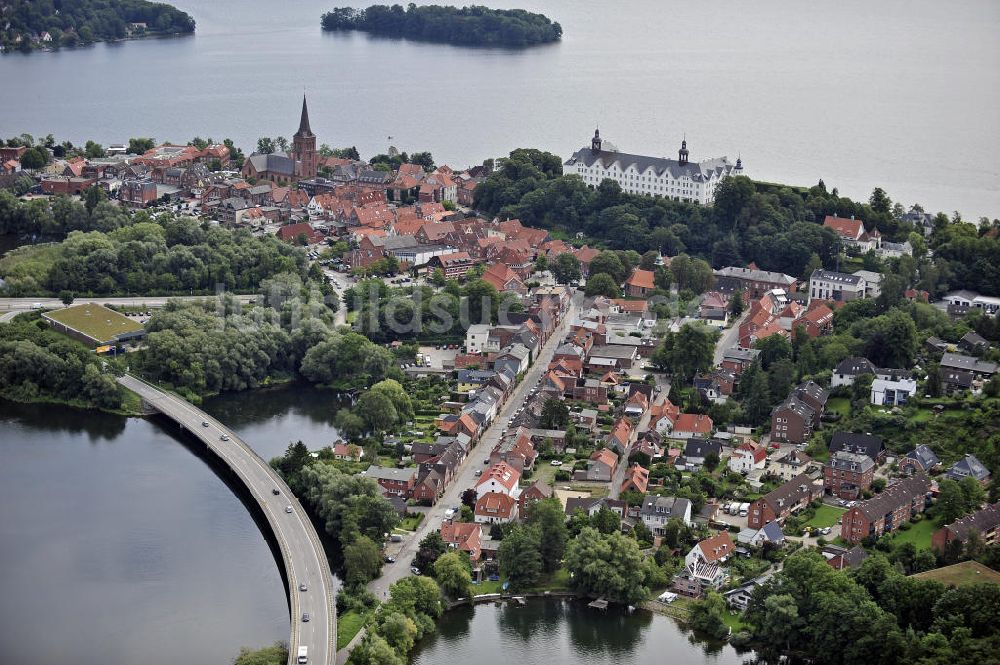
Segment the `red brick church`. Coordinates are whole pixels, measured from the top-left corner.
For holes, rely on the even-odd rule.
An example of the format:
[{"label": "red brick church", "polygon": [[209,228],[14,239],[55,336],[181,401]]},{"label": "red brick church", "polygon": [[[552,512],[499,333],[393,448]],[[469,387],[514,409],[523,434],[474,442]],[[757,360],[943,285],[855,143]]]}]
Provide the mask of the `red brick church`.
[{"label": "red brick church", "polygon": [[311,130],[306,99],[304,94],[299,127],[293,137],[291,153],[274,153],[268,154],[256,153],[247,158],[243,166],[242,172],[243,178],[253,178],[257,180],[267,180],[277,183],[288,183],[315,177],[318,169],[319,157],[316,146],[316,137]]}]

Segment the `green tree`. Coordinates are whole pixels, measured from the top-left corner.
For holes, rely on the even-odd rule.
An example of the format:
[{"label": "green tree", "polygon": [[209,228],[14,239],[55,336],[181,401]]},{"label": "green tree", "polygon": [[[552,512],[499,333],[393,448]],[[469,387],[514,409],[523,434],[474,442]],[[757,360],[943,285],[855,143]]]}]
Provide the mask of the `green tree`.
[{"label": "green tree", "polygon": [[450,599],[471,598],[473,594],[471,577],[468,556],[460,551],[451,551],[440,556],[434,564],[434,576],[440,586],[443,593]]},{"label": "green tree", "polygon": [[691,608],[689,623],[692,629],[713,639],[720,640],[725,638],[729,633],[729,629],[724,621],[727,610],[725,599],[717,591],[709,590],[703,599],[695,602]]},{"label": "green tree", "polygon": [[342,434],[349,440],[355,440],[361,437],[366,430],[367,424],[363,418],[349,409],[344,408],[339,410],[336,415],[334,421],[338,431]]},{"label": "green tree", "polygon": [[150,138],[130,138],[129,141],[127,150],[129,154],[140,155],[154,148],[155,144],[154,139]]},{"label": "green tree", "polygon": [[84,194],[85,208],[88,214],[93,214],[99,204],[107,200],[107,195],[102,187],[95,185],[86,189]]},{"label": "green tree", "polygon": [[592,259],[589,266],[589,272],[588,287],[590,281],[597,275],[603,273],[609,275],[612,281],[615,285],[621,284],[628,276],[629,272],[624,266],[618,254],[611,251],[603,251]]},{"label": "green tree", "polygon": [[276,149],[275,142],[271,137],[260,137],[257,141],[257,153],[266,154],[270,154],[274,153]]},{"label": "green tree", "polygon": [[586,527],[569,544],[566,555],[566,567],[570,571],[574,588],[589,595],[606,598],[613,601],[633,605],[639,604],[649,596],[649,588],[645,585],[647,564],[643,558],[636,541],[616,531],[609,534],[603,534],[591,527]]},{"label": "green tree", "polygon": [[245,647],[241,648],[240,653],[233,662],[234,665],[284,665],[288,659],[288,645],[283,642],[276,642],[273,645],[259,649],[252,649]]},{"label": "green tree", "polygon": [[67,306],[71,305],[74,300],[75,296],[73,292],[69,290],[64,290],[59,292],[58,296],[60,300],[63,304]]},{"label": "green tree", "polygon": [[348,584],[366,584],[377,577],[381,570],[381,553],[377,544],[365,536],[360,536],[344,548],[344,565],[346,573],[346,580]]},{"label": "green tree", "polygon": [[944,479],[939,482],[939,491],[935,508],[940,519],[943,523],[947,524],[952,522],[966,514],[967,510],[966,498],[959,483],[950,479]]},{"label": "green tree", "polygon": [[553,275],[558,283],[566,284],[574,281],[578,281],[582,278],[581,266],[579,260],[575,255],[567,252],[558,255],[551,267]]},{"label": "green tree", "polygon": [[418,549],[413,561],[413,565],[422,571],[434,572],[434,563],[449,549],[447,545],[442,538],[439,531],[431,531],[423,538],[419,544]]},{"label": "green tree", "polygon": [[106,152],[102,146],[94,141],[88,140],[85,145],[85,149],[84,153],[87,159],[91,159],[102,158],[106,156]]},{"label": "green tree", "polygon": [[538,530],[538,547],[544,571],[550,573],[558,569],[565,553],[568,537],[565,514],[561,504],[555,497],[551,497],[532,502],[528,508],[527,523]]},{"label": "green tree", "polygon": [[395,651],[391,645],[380,635],[376,633],[367,633],[350,654],[348,661],[349,665],[405,665],[405,659]]},{"label": "green tree", "polygon": [[541,418],[539,425],[542,429],[564,430],[569,421],[569,408],[563,401],[557,398],[550,397],[544,402]]},{"label": "green tree", "polygon": [[745,308],[741,291],[735,291],[732,295],[729,301],[728,309],[730,314],[735,317],[741,316]]},{"label": "green tree", "polygon": [[29,170],[35,170],[43,168],[47,163],[47,159],[43,150],[36,148],[31,148],[23,153],[20,160],[21,168]]},{"label": "green tree", "polygon": [[613,298],[617,298],[621,296],[620,288],[613,278],[608,273],[603,273],[593,274],[587,280],[585,291],[585,295],[589,297],[602,296]]},{"label": "green tree", "polygon": [[506,577],[512,590],[520,590],[528,588],[537,583],[540,578],[543,568],[543,563],[540,551],[539,535],[537,530],[520,524],[515,524],[503,537],[498,552],[501,574]]},{"label": "green tree", "polygon": [[414,620],[400,612],[393,611],[381,614],[378,618],[377,632],[398,654],[407,654],[413,647],[420,632]]},{"label": "green tree", "polygon": [[621,525],[621,519],[616,513],[606,506],[602,506],[590,519],[590,525],[602,534],[609,534],[619,532]]}]

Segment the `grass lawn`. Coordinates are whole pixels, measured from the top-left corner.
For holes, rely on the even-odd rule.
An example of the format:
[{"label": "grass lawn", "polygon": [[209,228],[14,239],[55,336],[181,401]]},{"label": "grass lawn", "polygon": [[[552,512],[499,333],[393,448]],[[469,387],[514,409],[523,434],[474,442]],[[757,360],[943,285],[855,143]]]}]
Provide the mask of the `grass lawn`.
[{"label": "grass lawn", "polygon": [[914,424],[922,424],[928,422],[934,417],[934,413],[929,409],[919,409],[909,417],[908,422]]},{"label": "grass lawn", "polygon": [[893,542],[897,544],[909,542],[914,544],[919,549],[929,549],[931,544],[931,538],[934,532],[940,527],[935,520],[929,519],[924,519],[915,524],[911,524],[911,528],[905,531],[898,530],[893,538]]},{"label": "grass lawn", "polygon": [[741,614],[735,613],[731,611],[727,611],[723,616],[724,623],[731,629],[734,634],[739,632],[744,629],[749,628],[749,624],[743,621]]},{"label": "grass lawn", "polygon": [[408,516],[402,519],[399,528],[408,531],[415,531],[424,518],[424,513],[416,513],[416,514]]},{"label": "grass lawn", "polygon": [[911,577],[919,579],[934,579],[946,585],[964,586],[983,582],[987,583],[1000,584],[1000,572],[995,571],[980,563],[973,561],[967,561],[916,574]]},{"label": "grass lawn", "polygon": [[845,418],[850,416],[850,402],[849,398],[843,397],[837,397],[829,399],[826,405],[826,410],[840,414],[841,416]]},{"label": "grass lawn", "polygon": [[500,593],[502,589],[502,581],[498,580],[497,581],[485,580],[479,584],[473,585],[474,593],[475,595],[496,594]]},{"label": "grass lawn", "polygon": [[830,527],[834,526],[846,510],[842,508],[835,507],[824,504],[817,509],[813,518],[806,522],[804,526],[821,527]]},{"label": "grass lawn", "polygon": [[[564,591],[569,589],[570,576],[568,571],[564,568],[560,568],[552,574],[547,576],[543,575],[538,584],[532,587],[521,590],[522,592],[537,593],[547,591]],[[502,585],[505,580],[495,581],[486,580],[477,585],[474,585],[474,595],[494,594],[502,592]]]},{"label": "grass lawn", "polygon": [[114,340],[119,334],[134,332],[142,329],[142,325],[116,312],[100,305],[89,303],[49,312],[46,316],[56,322],[80,332],[98,342],[106,342]]},{"label": "grass lawn", "polygon": [[353,610],[337,617],[337,639],[336,648],[338,651],[344,648],[357,634],[363,626],[364,622],[364,616]]},{"label": "grass lawn", "polygon": [[532,474],[531,478],[526,481],[528,485],[532,484],[541,479],[546,484],[551,486],[555,484],[554,477],[559,468],[551,466],[548,461],[539,460]]}]

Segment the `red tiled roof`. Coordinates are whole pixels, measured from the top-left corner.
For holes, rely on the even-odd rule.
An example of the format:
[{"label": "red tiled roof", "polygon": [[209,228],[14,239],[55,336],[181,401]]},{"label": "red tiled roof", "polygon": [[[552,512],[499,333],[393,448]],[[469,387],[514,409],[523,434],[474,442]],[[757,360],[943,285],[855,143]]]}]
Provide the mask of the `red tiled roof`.
[{"label": "red tiled roof", "polygon": [[654,281],[654,272],[636,268],[626,282],[626,286],[632,286],[638,288],[652,289],[655,288]]},{"label": "red tiled roof", "polygon": [[713,422],[711,418],[706,415],[698,414],[687,414],[685,413],[678,416],[674,424],[674,430],[680,432],[689,432],[706,434],[710,433],[713,428]]},{"label": "red tiled roof", "polygon": [[475,506],[475,514],[490,517],[495,517],[503,519],[509,519],[512,515],[517,502],[508,495],[500,492],[488,492],[478,499]]},{"label": "red tiled roof", "polygon": [[823,226],[832,229],[841,237],[855,240],[860,238],[865,231],[864,225],[861,220],[853,219],[847,219],[829,215],[825,217]]},{"label": "red tiled roof", "polygon": [[701,550],[702,556],[707,563],[713,563],[730,555],[735,551],[735,546],[728,531],[722,531],[717,535],[699,542],[697,546]]},{"label": "red tiled roof", "polygon": [[611,468],[614,468],[618,460],[618,455],[611,450],[606,448],[601,449],[596,451],[591,455],[589,459],[595,461],[599,461]]}]

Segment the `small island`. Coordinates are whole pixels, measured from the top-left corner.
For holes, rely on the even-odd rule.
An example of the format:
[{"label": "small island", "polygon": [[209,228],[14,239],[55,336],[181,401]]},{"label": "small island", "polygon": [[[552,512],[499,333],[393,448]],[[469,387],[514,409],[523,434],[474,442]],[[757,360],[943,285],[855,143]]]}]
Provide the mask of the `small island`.
[{"label": "small island", "polygon": [[481,6],[456,7],[435,5],[421,6],[409,5],[406,9],[397,4],[392,6],[374,5],[362,10],[350,7],[336,8],[322,16],[321,24],[324,31],[357,30],[388,37],[396,37],[466,46],[489,46],[524,47],[559,41],[562,35],[562,26],[543,15],[519,9],[493,9]]},{"label": "small island", "polygon": [[132,38],[192,33],[195,29],[195,21],[189,14],[170,5],[142,0],[76,0],[72,3],[30,0],[13,0],[3,3],[5,26],[0,32],[0,52],[7,53],[15,51],[28,52],[38,49],[53,49],[83,45],[103,41],[113,41]]}]

